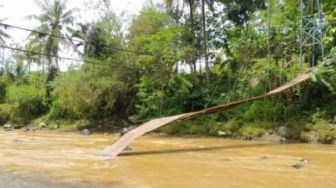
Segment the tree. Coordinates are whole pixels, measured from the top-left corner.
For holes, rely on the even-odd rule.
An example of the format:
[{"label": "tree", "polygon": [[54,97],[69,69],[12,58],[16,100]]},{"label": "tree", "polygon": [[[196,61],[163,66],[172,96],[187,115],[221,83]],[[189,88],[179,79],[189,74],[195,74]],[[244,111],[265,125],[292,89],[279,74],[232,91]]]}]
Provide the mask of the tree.
[{"label": "tree", "polygon": [[[42,12],[42,14],[29,16],[29,18],[33,19],[39,22],[40,25],[35,29],[40,32],[47,33],[54,36],[40,34],[32,33],[32,36],[39,38],[44,39],[44,44],[43,44],[45,52],[50,55],[57,57],[60,49],[60,44],[65,41],[60,37],[67,38],[67,33],[70,29],[68,28],[74,23],[74,17],[73,15],[76,9],[67,9],[67,0],[52,0],[54,1],[46,0],[35,0],[37,7],[38,5]],[[59,70],[58,59],[59,58],[55,58],[55,65]],[[50,69],[51,63],[51,58],[49,58],[49,62],[48,66]],[[56,36],[61,36],[59,37],[54,37]]]},{"label": "tree", "polygon": [[205,63],[206,79],[208,83],[209,81],[209,67],[208,46],[208,40],[206,28],[206,15],[205,8],[206,4],[211,8],[212,8],[214,1],[212,0],[201,0],[202,19],[202,27],[203,41],[203,45],[204,55]]},{"label": "tree", "polygon": [[243,39],[243,45],[244,49],[240,49],[243,51],[243,58],[244,62],[246,62],[250,61],[249,43],[248,36],[250,32],[249,21],[255,12],[266,8],[266,5],[265,0],[219,0],[226,8],[227,15],[227,19],[231,21],[238,27],[242,27]]},{"label": "tree", "polygon": [[[64,43],[68,42],[63,39],[67,37],[67,33],[70,31],[69,27],[73,25],[74,19],[73,15],[76,10],[67,8],[67,0],[35,0],[36,5],[41,9],[42,13],[38,15],[32,15],[27,18],[29,18],[38,21],[40,25],[35,29],[41,33],[32,33],[30,37],[32,38],[31,40],[39,41],[39,43],[42,47],[43,51],[48,55],[48,73],[46,81],[46,90],[47,98],[49,101],[51,90],[50,81],[52,81],[51,78],[54,78],[55,72],[59,71],[58,56],[60,48],[60,43]],[[54,56],[54,66],[52,63],[52,56]],[[51,35],[46,35],[42,34],[43,32]]]},{"label": "tree", "polygon": [[36,54],[38,53],[42,53],[42,47],[39,42],[40,41],[33,40],[31,40],[26,43],[25,48],[26,51],[25,54],[28,66],[28,72],[30,72],[31,65],[34,63],[38,64],[40,66],[42,63],[42,71],[44,74],[44,61],[42,60],[41,59],[40,55]]},{"label": "tree", "polygon": [[[190,68],[192,72],[196,73],[196,69],[197,50],[196,39],[195,27],[196,29],[195,22],[196,2],[196,0],[183,0],[183,2],[180,1],[182,0],[165,0],[165,4],[168,10],[168,11],[173,18],[177,17],[179,20],[184,13],[184,4],[187,4],[189,7],[189,16],[187,19],[189,22],[186,24],[189,29],[189,35],[185,37],[186,42],[190,44],[187,44],[191,46],[195,49],[191,50],[188,57],[186,57],[186,63],[189,64]],[[179,9],[179,5],[183,3],[183,5],[180,11]]]},{"label": "tree", "polygon": [[336,55],[336,18],[335,20],[336,15],[336,11],[335,6],[336,8],[336,2],[332,0],[327,0],[323,1],[323,8],[325,15],[325,21],[326,35],[324,38],[324,43],[326,51],[326,55],[332,54],[330,55]]},{"label": "tree", "polygon": [[[205,59],[206,69],[206,79],[208,80],[209,75],[208,50],[208,44],[206,29],[206,18],[205,7],[207,6],[211,9],[212,9],[215,1],[213,0],[184,0],[183,3],[187,4],[189,7],[189,14],[190,26],[191,44],[195,46],[195,20],[194,15],[198,5],[199,7],[200,5],[201,11],[202,28],[201,30],[203,41],[203,55]],[[167,7],[171,10],[175,6],[176,6],[180,3],[182,3],[178,0],[165,0],[165,3]],[[194,71],[196,71],[195,58],[191,61],[193,61],[194,67]]]}]

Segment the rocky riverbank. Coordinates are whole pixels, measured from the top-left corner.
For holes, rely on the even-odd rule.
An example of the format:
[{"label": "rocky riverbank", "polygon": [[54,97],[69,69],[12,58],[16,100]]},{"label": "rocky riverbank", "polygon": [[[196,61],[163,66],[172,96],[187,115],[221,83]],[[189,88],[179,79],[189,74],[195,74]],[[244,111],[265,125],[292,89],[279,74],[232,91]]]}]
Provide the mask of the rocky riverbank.
[{"label": "rocky riverbank", "polygon": [[[314,129],[306,130],[300,132],[299,135],[294,136],[299,131],[292,128],[281,126],[273,130],[263,130],[255,131],[254,129],[245,132],[245,135],[241,135],[228,131],[223,130],[219,130],[214,134],[210,135],[204,134],[168,134],[164,131],[160,130],[149,134],[168,135],[172,136],[189,137],[209,137],[209,136],[221,138],[243,140],[260,141],[264,141],[276,143],[287,143],[300,142],[316,144],[316,143],[331,144],[336,144],[336,124],[321,124]],[[97,133],[107,135],[113,135],[118,137],[137,127],[135,126],[126,126],[122,128],[115,127],[115,128],[109,130],[89,127],[85,128],[85,126],[79,127],[75,125],[67,126],[43,122],[42,122],[37,125],[20,126],[16,125],[6,124],[3,127],[4,131],[21,130],[25,132],[38,131],[42,130],[43,131],[73,132],[77,132],[85,136],[89,136],[93,133]]]}]

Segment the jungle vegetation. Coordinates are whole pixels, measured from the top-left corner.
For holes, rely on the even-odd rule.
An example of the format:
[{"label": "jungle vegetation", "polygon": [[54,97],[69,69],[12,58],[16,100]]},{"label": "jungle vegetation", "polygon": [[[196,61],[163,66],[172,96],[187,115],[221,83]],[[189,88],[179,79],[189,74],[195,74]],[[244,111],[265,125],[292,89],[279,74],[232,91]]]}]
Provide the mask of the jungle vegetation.
[{"label": "jungle vegetation", "polygon": [[[219,131],[223,131],[228,136],[259,136],[272,133],[280,127],[287,128],[286,137],[308,141],[310,132],[315,132],[322,143],[329,143],[336,139],[336,85],[336,0],[322,0],[324,21],[323,28],[324,60],[318,51],[319,46],[304,51],[303,63],[300,62],[300,0],[164,0],[160,3],[147,3],[136,16],[129,18],[129,23],[125,24],[120,16],[113,13],[109,1],[98,2],[100,16],[95,22],[81,23],[76,18],[76,9],[68,9],[65,0],[41,0],[37,2],[42,14],[28,16],[39,23],[35,30],[67,38],[68,40],[32,32],[23,47],[28,51],[40,52],[48,56],[42,56],[31,53],[15,52],[10,57],[2,58],[3,67],[0,79],[0,124],[38,125],[42,121],[52,125],[56,124],[67,128],[71,123],[78,128],[88,127],[98,130],[116,130],[129,125],[132,119],[145,119],[193,111],[258,95],[271,90],[292,79],[305,68],[314,65],[321,67],[311,75],[311,81],[294,88],[280,96],[260,101],[221,113],[201,117],[169,126],[159,130],[171,134],[196,134],[217,136]],[[71,67],[66,71],[61,72],[59,66],[65,61],[55,57],[62,51],[72,48],[84,59],[81,67]],[[6,38],[11,37],[5,28],[0,28],[0,44],[6,44]],[[314,5],[307,4],[306,11],[314,11]],[[39,71],[30,69],[32,64],[40,67]]]}]

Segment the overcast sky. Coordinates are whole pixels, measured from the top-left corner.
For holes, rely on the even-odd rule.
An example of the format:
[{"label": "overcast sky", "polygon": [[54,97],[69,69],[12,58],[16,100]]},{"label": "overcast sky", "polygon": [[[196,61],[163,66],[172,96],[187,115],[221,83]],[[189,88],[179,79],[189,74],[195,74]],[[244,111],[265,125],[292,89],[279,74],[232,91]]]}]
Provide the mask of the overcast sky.
[{"label": "overcast sky", "polygon": [[[26,28],[33,29],[37,26],[36,22],[27,19],[27,16],[40,13],[39,7],[34,3],[34,0],[0,0],[0,19],[5,18],[4,23]],[[149,0],[110,0],[113,11],[118,15],[123,14],[125,18],[130,18],[138,13],[145,4],[149,2]],[[93,16],[93,12],[85,8],[85,3],[91,1],[96,2],[100,2],[100,0],[68,0],[68,8],[76,8],[81,10],[76,15],[77,21],[90,21],[98,16]],[[18,29],[11,29],[6,32],[11,35],[11,39],[7,40],[7,45],[14,43],[24,44],[25,40],[29,34],[29,32],[17,30]],[[69,50],[60,54],[60,56],[74,57],[78,57],[78,54],[71,53]],[[67,65],[61,66],[61,70],[66,70],[69,65],[69,62],[66,62]],[[154,2],[160,2],[160,0],[154,0]]]},{"label": "overcast sky", "polygon": [[[25,18],[29,15],[38,14],[40,11],[34,2],[34,0],[0,0],[0,5],[3,5],[0,8],[0,18],[6,18],[5,22],[9,24],[15,25],[28,28],[33,28],[37,24]],[[120,14],[123,12],[129,17],[137,13],[143,7],[144,3],[148,2],[148,0],[111,0],[112,9],[115,13]],[[93,17],[87,10],[83,10],[85,6],[85,2],[87,2],[90,0],[68,0],[68,8],[78,8],[81,10],[78,15],[78,18],[82,20],[86,20]],[[19,31],[13,29],[9,32],[12,36],[15,42],[21,41],[26,37],[27,33]],[[100,0],[92,0],[97,2]]]}]

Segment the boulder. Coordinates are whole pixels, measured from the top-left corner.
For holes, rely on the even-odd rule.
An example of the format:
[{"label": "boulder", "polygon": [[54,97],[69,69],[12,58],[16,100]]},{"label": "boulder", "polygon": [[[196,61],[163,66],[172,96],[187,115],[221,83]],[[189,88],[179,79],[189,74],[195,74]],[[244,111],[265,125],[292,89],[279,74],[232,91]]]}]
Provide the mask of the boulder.
[{"label": "boulder", "polygon": [[132,123],[137,124],[138,123],[140,118],[138,116],[134,115],[130,116],[129,115],[128,120]]},{"label": "boulder", "polygon": [[335,124],[330,124],[329,126],[331,127],[329,128],[336,129],[336,122]]},{"label": "boulder", "polygon": [[130,131],[134,129],[135,127],[136,126],[132,126],[128,127],[125,127],[122,129],[120,135],[121,133],[121,136]]},{"label": "boulder", "polygon": [[26,127],[22,130],[25,132],[29,132],[33,131],[33,129],[29,127]]},{"label": "boulder", "polygon": [[8,124],[5,124],[3,127],[5,131],[12,131],[13,129],[12,125]]},{"label": "boulder", "polygon": [[12,128],[12,125],[8,124],[5,124],[3,127],[4,129],[8,129]]},{"label": "boulder", "polygon": [[222,137],[227,136],[227,133],[223,131],[219,130],[217,134],[218,134],[218,136]]},{"label": "boulder", "polygon": [[314,144],[318,143],[318,136],[316,132],[315,131],[311,131],[307,133],[306,136],[306,141],[310,143],[316,143]]},{"label": "boulder", "polygon": [[47,126],[48,125],[44,122],[41,122],[39,125],[40,128],[46,128]]},{"label": "boulder", "polygon": [[122,133],[125,133],[129,131],[129,129],[125,127],[125,128],[122,129]]},{"label": "boulder", "polygon": [[253,135],[246,135],[248,136],[244,136],[243,140],[254,140],[257,138]]},{"label": "boulder", "polygon": [[85,136],[88,136],[92,134],[90,130],[88,129],[84,129],[80,131],[81,134]]},{"label": "boulder", "polygon": [[260,139],[256,139],[258,140],[271,142],[280,143],[284,138],[279,135],[275,134],[266,134],[262,136],[261,135]]},{"label": "boulder", "polygon": [[279,135],[282,137],[286,137],[288,134],[288,129],[284,126],[279,127],[276,131],[278,134]]},{"label": "boulder", "polygon": [[61,126],[57,125],[52,125],[52,127],[51,125],[52,129],[57,129]]},{"label": "boulder", "polygon": [[287,141],[288,140],[284,137],[281,137],[279,141],[281,143],[286,143]]}]

